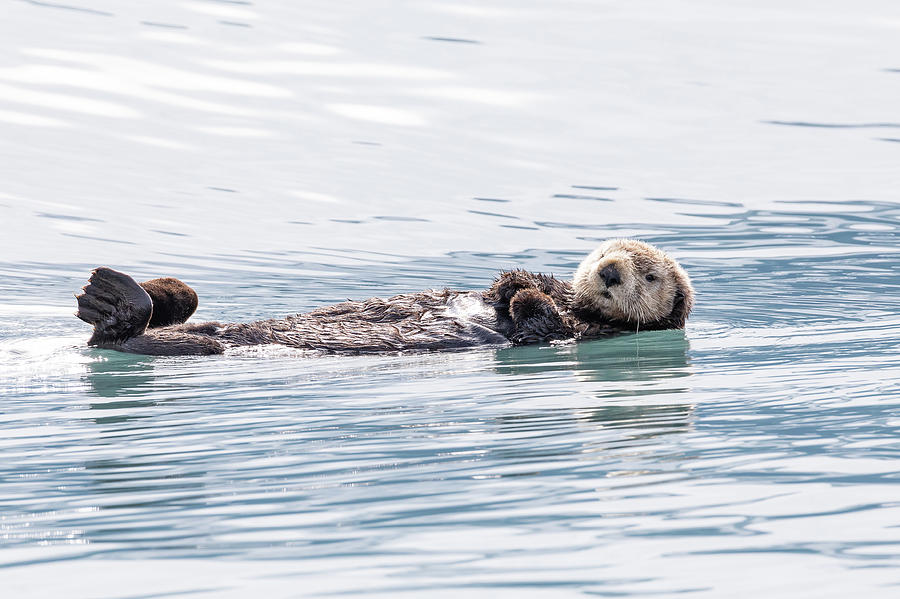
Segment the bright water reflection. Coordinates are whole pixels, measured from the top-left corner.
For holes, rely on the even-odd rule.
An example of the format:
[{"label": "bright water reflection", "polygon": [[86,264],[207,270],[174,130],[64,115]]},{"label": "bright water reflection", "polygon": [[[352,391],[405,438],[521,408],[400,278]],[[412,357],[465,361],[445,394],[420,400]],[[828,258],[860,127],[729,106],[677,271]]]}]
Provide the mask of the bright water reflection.
[{"label": "bright water reflection", "polygon": [[[450,596],[681,595],[701,597],[894,596],[900,579],[898,486],[900,370],[897,169],[898,7],[888,2],[785,7],[778,3],[492,3],[157,2],[143,5],[87,0],[73,3],[9,2],[0,48],[0,299],[0,574],[15,597],[302,596],[339,593],[368,596]],[[685,264],[699,292],[688,331],[643,333],[576,345],[422,355],[303,360],[268,348],[217,358],[149,358],[88,349],[71,295],[98,263],[148,278],[168,274],[184,278],[201,293],[200,319],[243,320],[304,310],[331,302],[440,286],[482,289],[499,269],[516,265],[567,276],[599,239],[630,234],[661,245]]]}]

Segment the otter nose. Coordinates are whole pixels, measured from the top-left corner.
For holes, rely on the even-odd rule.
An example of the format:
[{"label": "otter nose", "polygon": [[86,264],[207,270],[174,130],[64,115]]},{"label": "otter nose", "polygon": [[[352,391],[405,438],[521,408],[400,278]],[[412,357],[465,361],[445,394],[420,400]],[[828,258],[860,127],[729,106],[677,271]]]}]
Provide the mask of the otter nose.
[{"label": "otter nose", "polygon": [[599,270],[599,275],[606,285],[608,287],[612,287],[621,284],[621,280],[620,273],[614,264],[610,264]]}]

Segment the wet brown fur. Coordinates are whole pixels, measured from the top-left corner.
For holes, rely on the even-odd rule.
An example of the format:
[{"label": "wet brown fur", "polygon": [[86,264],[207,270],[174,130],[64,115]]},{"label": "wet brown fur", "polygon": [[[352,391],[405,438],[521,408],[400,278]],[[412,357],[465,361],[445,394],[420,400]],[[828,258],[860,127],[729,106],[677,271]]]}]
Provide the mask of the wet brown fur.
[{"label": "wet brown fur", "polygon": [[166,277],[149,280],[139,284],[141,288],[145,290],[151,298],[153,306],[152,314],[147,328],[157,328],[185,322],[195,311],[198,305],[198,296],[192,288],[176,278]]},{"label": "wet brown fur", "polygon": [[[285,318],[233,324],[208,323],[183,324],[196,307],[196,293],[177,279],[156,279],[139,285],[126,275],[104,267],[95,269],[83,294],[78,296],[79,318],[94,325],[95,332],[88,344],[127,352],[160,355],[202,355],[222,353],[228,347],[268,344],[278,344],[319,353],[357,354],[458,349],[486,345],[515,345],[606,336],[628,330],[682,328],[693,303],[693,292],[686,274],[676,262],[653,246],[632,240],[608,240],[580,264],[572,284],[547,275],[516,270],[501,273],[490,288],[483,292],[429,291],[358,301],[349,301]],[[607,287],[597,273],[611,264],[621,273],[622,283]],[[645,281],[648,273],[658,276],[658,283]],[[175,322],[153,328],[153,322]]]}]

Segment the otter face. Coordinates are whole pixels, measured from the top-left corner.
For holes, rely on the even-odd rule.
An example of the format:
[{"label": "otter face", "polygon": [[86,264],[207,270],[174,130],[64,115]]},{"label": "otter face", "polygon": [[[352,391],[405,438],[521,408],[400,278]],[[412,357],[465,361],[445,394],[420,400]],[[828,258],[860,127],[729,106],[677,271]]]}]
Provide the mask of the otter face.
[{"label": "otter face", "polygon": [[574,276],[575,307],[581,309],[599,313],[606,319],[655,329],[683,328],[693,303],[693,290],[689,277],[676,261],[659,249],[647,243],[628,239],[613,239],[605,242],[581,263]]}]

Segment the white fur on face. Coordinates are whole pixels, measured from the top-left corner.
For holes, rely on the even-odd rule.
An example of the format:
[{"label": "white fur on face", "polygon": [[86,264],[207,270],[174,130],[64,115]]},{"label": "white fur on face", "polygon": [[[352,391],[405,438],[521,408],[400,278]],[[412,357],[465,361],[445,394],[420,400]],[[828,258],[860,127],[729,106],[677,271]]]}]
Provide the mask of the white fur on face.
[{"label": "white fur on face", "polygon": [[[676,262],[661,250],[647,243],[628,239],[613,239],[605,242],[581,262],[575,274],[573,283],[577,306],[599,311],[608,318],[638,325],[659,321],[671,314],[679,287],[691,287],[686,274]],[[621,280],[620,284],[608,288],[599,272],[609,265],[615,266]]]}]

